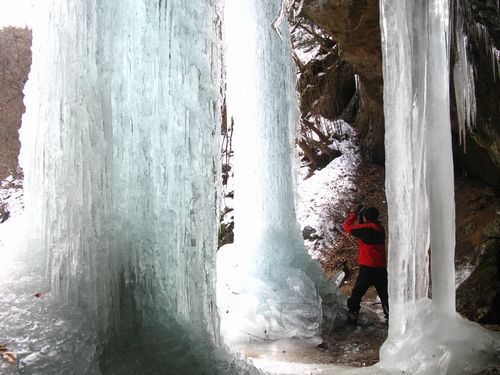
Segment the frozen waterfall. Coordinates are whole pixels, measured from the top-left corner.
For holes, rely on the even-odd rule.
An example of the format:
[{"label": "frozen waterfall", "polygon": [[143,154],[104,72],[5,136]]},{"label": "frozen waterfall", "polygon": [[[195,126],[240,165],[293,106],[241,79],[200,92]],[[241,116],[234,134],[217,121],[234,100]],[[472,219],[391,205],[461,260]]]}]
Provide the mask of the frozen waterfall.
[{"label": "frozen waterfall", "polygon": [[29,219],[30,257],[37,263],[45,265],[49,295],[79,308],[86,321],[96,323],[94,338],[78,341],[79,336],[89,335],[77,321],[61,320],[74,337],[73,353],[87,353],[76,368],[67,353],[61,358],[56,348],[61,337],[52,337],[53,350],[37,350],[37,342],[29,349],[38,355],[33,361],[20,360],[21,368],[33,373],[94,373],[98,372],[126,374],[147,371],[160,372],[166,368],[175,373],[202,374],[225,373],[225,361],[216,364],[219,328],[215,299],[215,257],[218,211],[220,108],[220,41],[221,23],[219,3],[215,0],[137,1],[133,0],[100,2],[71,0],[66,2],[51,0],[39,13],[46,16],[34,27],[33,65],[26,91],[27,112],[23,119],[21,160],[25,175],[26,215]]},{"label": "frozen waterfall", "polygon": [[[449,5],[447,0],[414,1],[382,0],[381,5],[381,21],[383,54],[386,172],[386,181],[389,215],[389,289],[391,310],[389,336],[381,351],[381,367],[396,368],[410,373],[455,374],[480,368],[488,361],[498,345],[499,337],[477,325],[466,321],[455,313],[454,264],[455,231],[453,169],[449,107]],[[429,283],[429,248],[431,256],[432,301],[427,298]]]},{"label": "frozen waterfall", "polygon": [[[293,138],[298,116],[286,23],[280,24],[283,42],[271,26],[280,8],[281,0],[227,0],[224,31],[221,3],[217,0],[100,1],[39,2],[41,18],[33,31],[33,66],[25,92],[27,111],[23,119],[21,163],[24,169],[26,252],[8,267],[0,263],[1,340],[19,355],[16,369],[1,362],[1,373],[74,374],[100,374],[172,373],[179,374],[254,374],[258,371],[237,358],[222,343],[220,332],[230,341],[317,335],[320,322],[335,317],[336,288],[324,280],[318,263],[311,260],[303,246],[295,216],[293,181]],[[455,314],[453,279],[453,184],[448,107],[448,1],[382,0],[387,164],[390,235],[389,250],[391,319],[389,338],[381,351],[381,362],[364,373],[456,374],[481,368],[498,346],[498,338]],[[224,33],[227,43],[228,107],[235,121],[236,177],[236,244],[221,250],[218,259],[218,307],[215,296],[216,238],[218,219],[219,154],[221,71],[221,37]],[[429,245],[432,249],[432,302],[427,296],[429,285]]]},{"label": "frozen waterfall", "polygon": [[218,253],[218,269],[217,295],[220,308],[222,335],[230,341],[271,340],[290,337],[309,337],[319,334],[322,311],[330,322],[335,315],[335,285],[325,280],[319,262],[312,260],[304,245],[295,213],[294,168],[294,141],[299,119],[295,85],[296,73],[292,62],[289,32],[286,17],[281,20],[279,35],[271,26],[280,11],[281,0],[227,0],[225,12],[228,117],[234,119],[235,178],[235,244],[223,247]]}]

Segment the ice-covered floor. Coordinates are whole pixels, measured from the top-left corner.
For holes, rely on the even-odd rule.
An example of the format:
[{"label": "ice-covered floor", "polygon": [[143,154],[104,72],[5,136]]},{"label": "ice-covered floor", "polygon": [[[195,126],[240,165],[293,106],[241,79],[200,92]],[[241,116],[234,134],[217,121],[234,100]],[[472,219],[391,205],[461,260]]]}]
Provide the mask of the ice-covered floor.
[{"label": "ice-covered floor", "polygon": [[[88,321],[76,309],[56,303],[45,283],[38,275],[39,264],[35,258],[22,252],[24,231],[29,229],[24,226],[22,188],[0,189],[0,200],[6,204],[11,216],[0,225],[0,347],[4,348],[0,356],[0,374],[4,375],[24,373],[54,374],[59,373],[71,373],[71,368],[77,367],[92,372],[97,370],[97,366],[93,328],[88,326]],[[4,356],[5,352],[13,353],[8,357]]]},{"label": "ice-covered floor", "polygon": [[331,353],[321,350],[316,347],[322,340],[318,338],[313,338],[309,339],[295,339],[281,340],[270,342],[239,345],[235,348],[249,358],[255,366],[269,374],[282,375],[309,375],[320,374],[327,375],[331,374],[338,375],[348,375],[352,374],[371,375],[395,374],[401,372],[392,372],[381,368],[377,365],[368,367],[349,367],[331,363],[332,359]]}]

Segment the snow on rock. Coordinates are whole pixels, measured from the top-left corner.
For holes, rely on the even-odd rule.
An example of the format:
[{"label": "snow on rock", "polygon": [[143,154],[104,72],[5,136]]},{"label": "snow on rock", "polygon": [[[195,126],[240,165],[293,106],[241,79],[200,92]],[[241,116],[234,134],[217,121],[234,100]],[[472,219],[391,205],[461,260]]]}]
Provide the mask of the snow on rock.
[{"label": "snow on rock", "polygon": [[[331,217],[332,211],[341,198],[344,199],[356,191],[355,176],[361,160],[356,140],[356,135],[351,125],[338,119],[336,126],[341,133],[338,141],[334,141],[334,145],[343,154],[331,162],[323,169],[315,172],[311,177],[307,177],[309,170],[304,166],[300,167],[297,182],[297,215],[302,231],[314,229],[315,231],[309,240],[304,240],[310,252],[313,257],[320,258],[320,253],[316,250],[320,247],[333,246],[340,234],[336,229]],[[328,122],[325,118],[321,120]]]},{"label": "snow on rock", "polygon": [[16,213],[21,213],[24,207],[23,193],[22,184],[23,186],[22,180],[18,180],[13,177],[14,176],[10,176],[1,181],[0,186],[0,203],[4,209],[4,211],[8,211],[11,215]]}]

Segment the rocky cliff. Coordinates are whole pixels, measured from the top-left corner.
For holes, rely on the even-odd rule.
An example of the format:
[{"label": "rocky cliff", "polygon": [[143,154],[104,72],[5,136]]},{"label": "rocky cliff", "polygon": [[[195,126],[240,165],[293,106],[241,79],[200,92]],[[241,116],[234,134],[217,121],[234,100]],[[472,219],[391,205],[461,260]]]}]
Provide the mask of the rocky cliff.
[{"label": "rocky cliff", "polygon": [[[464,20],[464,31],[467,42],[468,59],[473,65],[477,114],[475,122],[467,133],[464,146],[458,135],[458,124],[456,106],[454,95],[455,90],[452,86],[452,127],[454,135],[455,163],[458,171],[474,176],[495,187],[500,189],[500,127],[498,123],[500,112],[499,98],[500,88],[499,50],[500,42],[500,18],[497,2],[490,0],[461,0],[452,2],[451,12],[455,21],[459,10]],[[379,20],[379,0],[305,0],[301,15],[333,37],[338,44],[339,55],[352,66],[353,72],[359,76],[360,85],[359,112],[355,123],[358,127],[363,141],[363,153],[370,160],[380,164],[384,163],[383,126],[383,86],[381,44]],[[457,58],[455,43],[452,43],[451,64],[454,64]],[[450,38],[455,41],[455,35]]]}]

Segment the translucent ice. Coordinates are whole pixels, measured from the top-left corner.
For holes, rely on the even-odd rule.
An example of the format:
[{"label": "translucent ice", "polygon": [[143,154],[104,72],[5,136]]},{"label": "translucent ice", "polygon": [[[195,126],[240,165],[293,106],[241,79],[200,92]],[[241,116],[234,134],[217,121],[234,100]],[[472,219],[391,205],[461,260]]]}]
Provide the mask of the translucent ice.
[{"label": "translucent ice", "polygon": [[[470,130],[475,126],[476,108],[476,103],[474,79],[474,72],[473,65],[470,63],[467,50],[468,46],[468,38],[464,31],[464,20],[461,2],[457,1],[455,6],[454,21],[455,46],[456,50],[456,60],[453,69],[453,74],[457,112],[459,127],[459,133],[460,141],[465,148],[466,131]],[[495,75],[495,70],[492,74]]]},{"label": "translucent ice", "polygon": [[[25,173],[26,205],[30,234],[38,246],[30,248],[30,257],[45,266],[49,292],[60,301],[77,307],[95,325],[94,340],[77,341],[79,328],[75,327],[75,353],[89,351],[104,355],[92,357],[103,372],[123,374],[156,371],[167,366],[177,373],[225,373],[216,362],[219,330],[215,301],[215,256],[218,215],[217,197],[220,163],[219,149],[220,99],[220,12],[218,0],[183,1],[53,1],[39,11],[43,18],[34,26],[33,65],[26,91],[27,112],[23,120],[21,162]],[[26,364],[28,373],[40,373],[35,353]],[[68,353],[58,359],[69,364],[75,357]],[[85,368],[75,365],[73,369],[85,372]]]},{"label": "translucent ice", "polygon": [[[24,169],[29,261],[17,257],[10,268],[2,263],[1,318],[2,340],[19,353],[19,370],[28,373],[134,373],[170,371],[181,374],[248,374],[256,371],[221,348],[215,293],[215,253],[218,216],[217,189],[219,178],[220,13],[218,0],[106,1],[49,0],[40,10],[40,22],[34,26],[33,65],[26,93],[27,112],[23,120],[21,162]],[[447,2],[432,1],[428,4],[385,0],[382,6],[387,143],[387,163],[390,228],[391,322],[389,339],[381,353],[381,366],[390,371],[408,368],[416,373],[454,372],[460,366],[473,371],[490,358],[498,337],[459,319],[454,312],[453,267],[453,193],[448,109]],[[220,300],[220,314],[235,315],[247,325],[232,326],[221,320],[236,341],[258,335],[259,339],[316,335],[323,314],[334,316],[335,286],[325,282],[318,263],[312,261],[305,250],[295,218],[293,182],[293,141],[297,112],[287,28],[281,27],[283,43],[271,26],[282,2],[276,0],[231,0],[227,5],[237,15],[225,18],[235,32],[228,32],[228,102],[237,132],[236,242],[233,249],[222,249],[220,260],[228,259],[220,278],[229,298]],[[427,300],[429,242],[432,247],[433,302]],[[47,298],[37,299],[33,294],[42,290]]]},{"label": "translucent ice", "polygon": [[[461,371],[476,371],[494,357],[500,336],[482,329],[479,325],[466,322],[455,313],[454,262],[455,232],[453,170],[449,110],[448,2],[440,0],[407,2],[384,0],[381,4],[381,20],[383,55],[386,167],[386,181],[389,215],[389,272],[390,318],[389,336],[381,351],[381,364],[383,368],[403,370],[410,373],[455,374]],[[429,283],[429,248],[431,249],[432,303],[427,299]]]},{"label": "translucent ice", "polygon": [[[280,27],[282,40],[272,26],[273,20],[280,11],[281,0],[234,0],[226,2],[225,18],[227,51],[227,84],[228,114],[234,119],[235,181],[235,243],[233,247],[222,249],[218,255],[218,298],[223,335],[235,341],[259,338],[268,339],[297,336],[310,336],[318,334],[321,317],[321,298],[333,297],[336,287],[325,280],[319,263],[312,260],[305,249],[296,218],[293,167],[295,129],[298,123],[298,106],[294,87],[295,73],[291,60],[289,31],[285,20]],[[325,314],[334,315],[333,308],[323,309]]]}]

